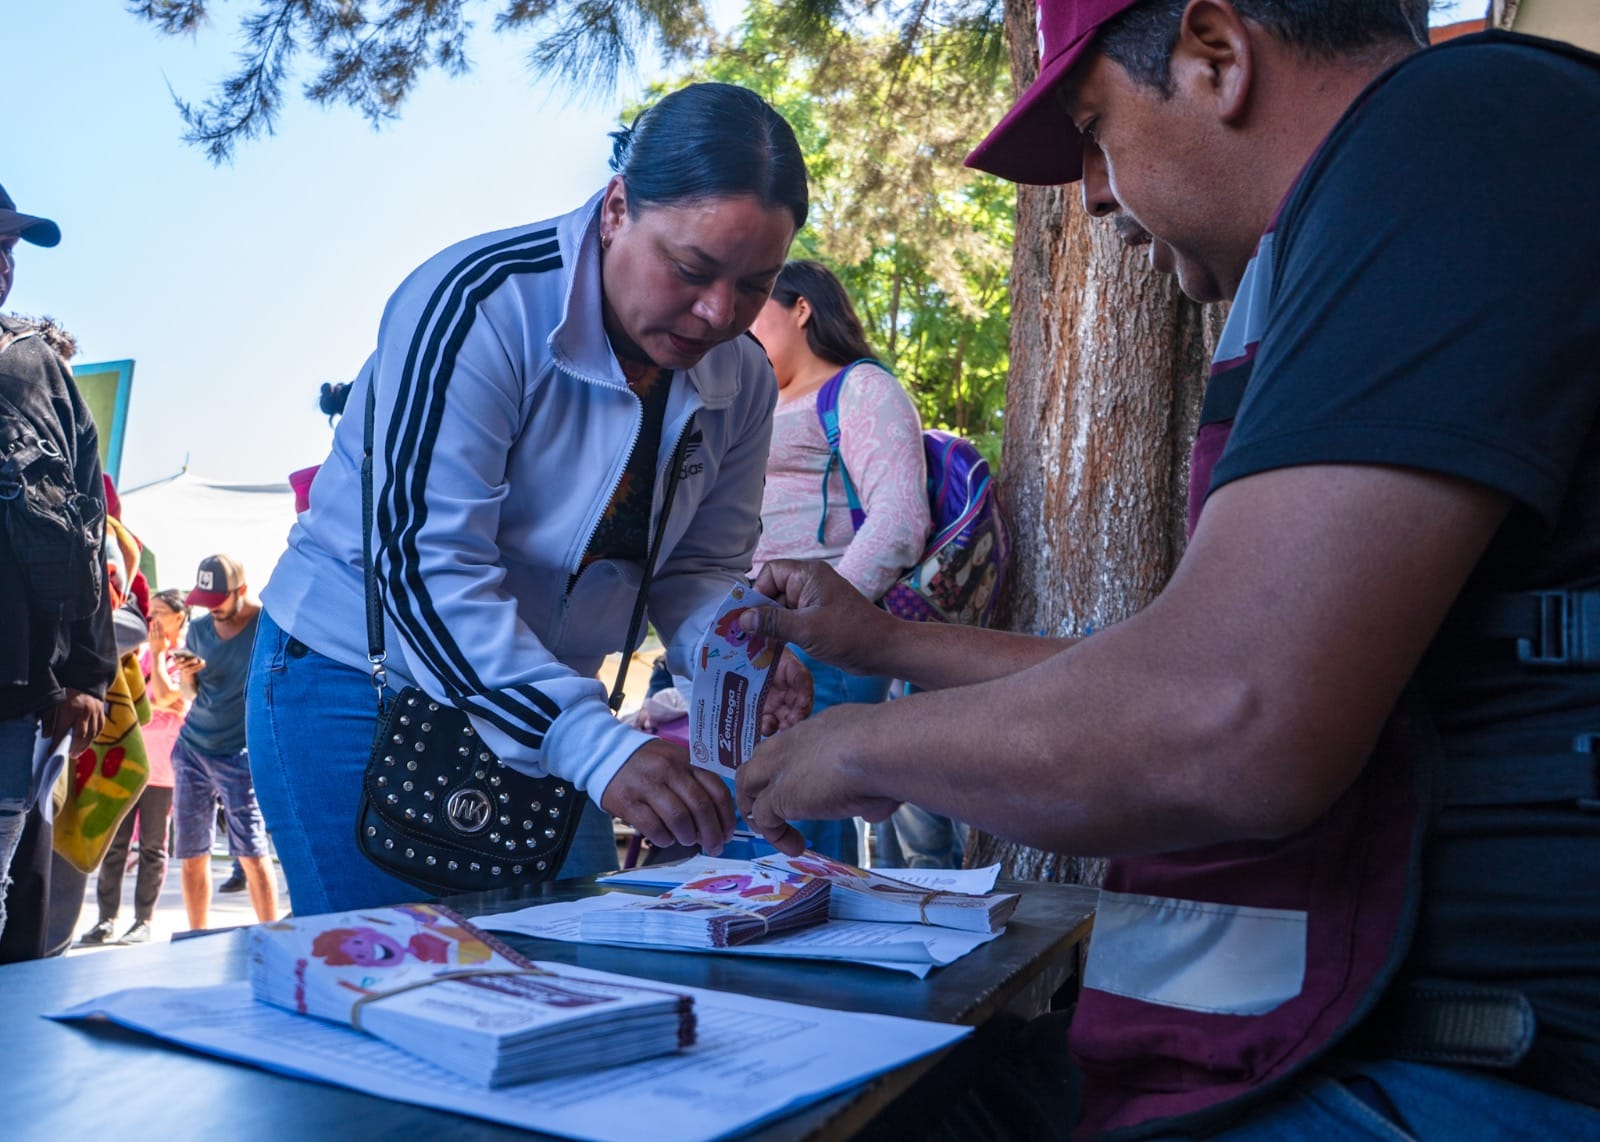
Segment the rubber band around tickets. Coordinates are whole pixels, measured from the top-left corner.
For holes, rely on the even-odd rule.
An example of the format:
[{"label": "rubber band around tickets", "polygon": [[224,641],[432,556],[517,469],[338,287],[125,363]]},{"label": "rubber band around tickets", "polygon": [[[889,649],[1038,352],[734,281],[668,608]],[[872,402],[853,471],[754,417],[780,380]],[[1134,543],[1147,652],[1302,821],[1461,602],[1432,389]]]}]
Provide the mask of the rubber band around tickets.
[{"label": "rubber band around tickets", "polygon": [[369,1003],[398,995],[437,983],[477,977],[500,976],[523,976],[527,975],[552,976],[551,972],[537,968],[523,969],[483,970],[463,970],[443,973],[400,986],[360,996],[351,1007],[350,1018],[352,1029],[361,1030],[361,1010]]}]

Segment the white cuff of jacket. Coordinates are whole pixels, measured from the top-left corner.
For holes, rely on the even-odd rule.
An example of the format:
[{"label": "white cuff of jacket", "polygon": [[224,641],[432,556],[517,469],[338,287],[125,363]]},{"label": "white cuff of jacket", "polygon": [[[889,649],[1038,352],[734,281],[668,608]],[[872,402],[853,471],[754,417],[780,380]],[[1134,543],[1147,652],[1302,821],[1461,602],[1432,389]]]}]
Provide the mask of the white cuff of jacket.
[{"label": "white cuff of jacket", "polygon": [[[565,709],[549,727],[543,745],[547,770],[558,774],[583,790],[598,806],[608,785],[632,754],[655,738],[618,720],[602,698],[584,698]],[[561,764],[550,764],[559,757]]]}]

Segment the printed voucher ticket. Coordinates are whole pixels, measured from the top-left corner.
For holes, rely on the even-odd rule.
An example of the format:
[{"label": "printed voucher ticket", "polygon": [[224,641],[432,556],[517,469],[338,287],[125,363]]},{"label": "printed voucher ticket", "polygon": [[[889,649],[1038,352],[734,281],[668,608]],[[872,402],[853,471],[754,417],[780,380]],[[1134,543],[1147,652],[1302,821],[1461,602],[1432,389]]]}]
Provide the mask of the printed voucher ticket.
[{"label": "printed voucher ticket", "polygon": [[759,739],[759,715],[773,669],[785,644],[780,640],[742,630],[738,617],[749,608],[779,605],[746,585],[736,585],[720,605],[698,648],[690,708],[690,747],[693,763],[732,778],[740,765],[750,758]]}]

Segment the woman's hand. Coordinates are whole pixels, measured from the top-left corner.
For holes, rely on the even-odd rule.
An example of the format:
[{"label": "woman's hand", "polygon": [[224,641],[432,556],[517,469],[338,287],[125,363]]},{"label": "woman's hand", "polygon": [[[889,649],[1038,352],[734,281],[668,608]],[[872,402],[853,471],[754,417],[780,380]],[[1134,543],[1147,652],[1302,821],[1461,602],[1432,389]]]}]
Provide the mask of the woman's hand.
[{"label": "woman's hand", "polygon": [[792,727],[809,716],[812,709],[814,695],[811,675],[804,665],[786,649],[780,656],[773,670],[760,714],[760,733],[764,737]]},{"label": "woman's hand", "polygon": [[686,747],[657,738],[636,750],[607,786],[601,798],[601,809],[629,824],[654,846],[697,845],[714,857],[731,838],[735,820],[732,799],[723,780],[711,772],[691,765]]},{"label": "woman's hand", "polygon": [[781,603],[780,607],[753,607],[744,611],[740,620],[744,629],[789,641],[819,660],[861,674],[892,673],[872,668],[873,657],[882,651],[899,621],[878,608],[822,561],[773,560],[765,565],[754,583],[755,590]]},{"label": "woman's hand", "polygon": [[159,616],[153,614],[147,621],[148,638],[152,659],[170,650],[172,645],[168,639]]}]

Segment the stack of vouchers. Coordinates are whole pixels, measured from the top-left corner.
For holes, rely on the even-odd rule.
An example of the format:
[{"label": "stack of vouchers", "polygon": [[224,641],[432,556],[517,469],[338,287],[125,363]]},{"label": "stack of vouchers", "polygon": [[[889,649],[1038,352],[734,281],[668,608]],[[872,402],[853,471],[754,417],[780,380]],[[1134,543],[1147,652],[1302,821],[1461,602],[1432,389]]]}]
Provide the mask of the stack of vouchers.
[{"label": "stack of vouchers", "polygon": [[830,882],[829,917],[839,920],[911,923],[975,932],[999,932],[1017,907],[1018,893],[968,894],[931,890],[808,851],[794,858],[775,853],[752,862],[754,867],[812,876]]},{"label": "stack of vouchers", "polygon": [[694,1044],[696,1024],[692,998],[644,981],[597,980],[536,967],[505,944],[441,906],[416,904],[285,920],[251,928],[250,985],[255,999],[300,1013],[351,1026],[467,1079],[491,1087],[541,1080],[671,1053]]},{"label": "stack of vouchers", "polygon": [[691,948],[728,948],[772,934],[824,923],[830,915],[830,882],[803,869],[752,863],[742,869],[695,878],[655,898],[642,898],[616,909],[584,915],[579,930],[584,940],[662,945]]}]

